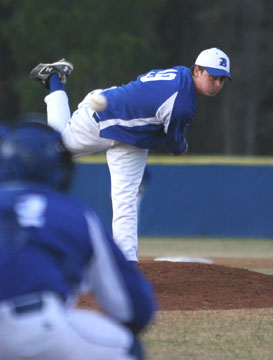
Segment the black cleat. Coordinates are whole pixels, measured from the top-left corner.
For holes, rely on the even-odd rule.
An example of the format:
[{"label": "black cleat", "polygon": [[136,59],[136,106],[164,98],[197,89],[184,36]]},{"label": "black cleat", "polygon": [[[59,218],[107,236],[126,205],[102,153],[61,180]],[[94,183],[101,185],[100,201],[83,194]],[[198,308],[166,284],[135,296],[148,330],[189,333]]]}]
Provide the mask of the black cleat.
[{"label": "black cleat", "polygon": [[66,84],[67,78],[71,73],[73,71],[73,67],[72,63],[69,62],[64,59],[60,59],[59,61],[49,64],[41,63],[36,66],[31,70],[30,75],[31,79],[38,81],[42,83],[44,87],[49,88],[48,81],[49,77],[53,74],[58,74],[58,75],[60,79],[63,84]]}]

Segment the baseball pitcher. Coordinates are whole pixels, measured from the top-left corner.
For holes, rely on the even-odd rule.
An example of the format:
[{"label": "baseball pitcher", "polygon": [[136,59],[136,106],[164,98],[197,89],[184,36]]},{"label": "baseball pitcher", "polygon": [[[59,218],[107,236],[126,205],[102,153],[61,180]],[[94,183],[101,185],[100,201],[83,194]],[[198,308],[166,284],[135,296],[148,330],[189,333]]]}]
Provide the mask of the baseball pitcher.
[{"label": "baseball pitcher", "polygon": [[[149,150],[163,143],[171,153],[177,155],[185,153],[188,147],[185,135],[186,129],[193,119],[196,109],[196,99],[201,96],[215,96],[222,88],[226,78],[231,79],[229,58],[224,52],[216,48],[210,48],[200,53],[191,69],[184,66],[178,66],[167,69],[152,70],[139,76],[127,84],[89,93],[79,105],[77,110],[71,116],[67,95],[64,88],[67,78],[73,70],[73,65],[63,59],[51,64],[38,64],[30,73],[31,78],[40,82],[50,90],[50,94],[46,96],[45,100],[47,107],[48,123],[53,127],[61,132],[65,143],[75,156],[90,154],[106,150],[107,162],[110,170],[113,217],[112,226],[114,239],[129,261],[137,262],[138,243],[137,228],[137,198]],[[96,111],[96,104],[93,100],[96,93],[105,96],[107,106],[104,110],[100,98],[97,104],[100,111]]]}]

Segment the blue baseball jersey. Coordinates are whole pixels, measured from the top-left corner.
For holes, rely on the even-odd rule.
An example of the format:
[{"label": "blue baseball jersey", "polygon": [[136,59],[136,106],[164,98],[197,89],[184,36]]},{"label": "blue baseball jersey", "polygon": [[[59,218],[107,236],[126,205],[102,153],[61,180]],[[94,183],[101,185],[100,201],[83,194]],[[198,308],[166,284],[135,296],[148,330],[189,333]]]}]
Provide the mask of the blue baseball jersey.
[{"label": "blue baseball jersey", "polygon": [[82,294],[93,293],[102,309],[117,320],[128,325],[136,333],[149,322],[155,309],[155,301],[151,285],[138,270],[128,263],[101,222],[93,211],[68,196],[37,184],[15,183],[5,183],[0,188],[0,301],[33,292],[54,292],[66,301],[74,298]]},{"label": "blue baseball jersey", "polygon": [[169,151],[175,154],[184,153],[186,146],[185,129],[193,119],[196,108],[196,91],[190,69],[183,66],[178,66],[168,69],[153,70],[145,74],[138,76],[137,81],[132,81],[125,85],[104,90],[103,93],[106,97],[108,102],[107,107],[104,111],[98,113],[97,120],[99,123],[101,137],[113,139],[142,148],[151,149],[164,142]]}]

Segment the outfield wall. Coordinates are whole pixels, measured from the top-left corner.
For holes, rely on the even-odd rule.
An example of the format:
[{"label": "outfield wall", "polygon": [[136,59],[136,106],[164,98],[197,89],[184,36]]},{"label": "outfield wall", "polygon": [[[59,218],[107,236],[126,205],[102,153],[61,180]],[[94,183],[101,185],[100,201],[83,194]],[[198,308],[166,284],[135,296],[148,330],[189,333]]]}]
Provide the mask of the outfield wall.
[{"label": "outfield wall", "polygon": [[[149,180],[145,189],[141,205],[139,219],[139,236],[193,236],[273,238],[273,157],[207,157],[183,156],[179,157],[165,156],[150,156],[148,160]],[[79,158],[76,163],[76,175],[72,192],[74,196],[78,197],[94,208],[111,230],[112,213],[110,195],[110,176],[104,156],[99,155]]]}]

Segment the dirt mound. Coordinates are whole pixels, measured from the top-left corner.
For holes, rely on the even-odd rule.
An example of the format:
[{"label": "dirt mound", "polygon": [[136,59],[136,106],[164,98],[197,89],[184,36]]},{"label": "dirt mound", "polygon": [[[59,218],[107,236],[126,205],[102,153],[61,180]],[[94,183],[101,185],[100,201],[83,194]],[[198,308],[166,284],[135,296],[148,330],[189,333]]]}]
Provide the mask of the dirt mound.
[{"label": "dirt mound", "polygon": [[[171,262],[165,261],[159,262],[144,260],[138,264],[139,269],[146,275],[153,285],[158,300],[159,310],[201,310],[224,309],[261,308],[273,307],[273,276],[261,274],[244,269],[211,264]],[[95,307],[94,301],[89,297],[82,297],[79,304],[80,307]]]},{"label": "dirt mound", "polygon": [[139,268],[143,271],[153,284],[158,298],[160,309],[164,310],[229,309],[273,307],[273,276],[265,275],[244,269],[223,266],[194,263],[151,262],[147,261],[139,264]]}]

